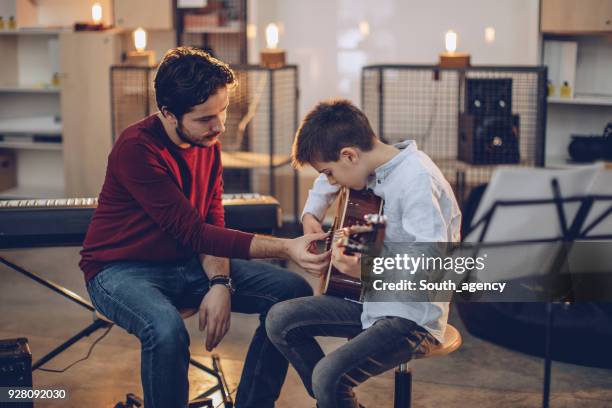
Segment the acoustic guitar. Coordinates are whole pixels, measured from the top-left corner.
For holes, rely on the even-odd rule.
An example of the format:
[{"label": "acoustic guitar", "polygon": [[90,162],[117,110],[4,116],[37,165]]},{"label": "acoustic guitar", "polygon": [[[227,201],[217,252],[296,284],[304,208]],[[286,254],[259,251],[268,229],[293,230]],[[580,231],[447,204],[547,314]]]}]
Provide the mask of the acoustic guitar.
[{"label": "acoustic guitar", "polygon": [[[332,232],[326,241],[326,250],[331,250],[332,240],[340,239],[344,240],[343,245],[347,254],[359,252],[371,253],[374,246],[380,246],[384,237],[384,229],[385,219],[382,215],[384,201],[369,190],[355,190],[343,188],[339,195],[337,212],[332,228]],[[362,298],[362,284],[360,279],[356,279],[341,272],[330,263],[327,272],[321,276],[320,289],[321,294],[339,297],[359,302]]]}]

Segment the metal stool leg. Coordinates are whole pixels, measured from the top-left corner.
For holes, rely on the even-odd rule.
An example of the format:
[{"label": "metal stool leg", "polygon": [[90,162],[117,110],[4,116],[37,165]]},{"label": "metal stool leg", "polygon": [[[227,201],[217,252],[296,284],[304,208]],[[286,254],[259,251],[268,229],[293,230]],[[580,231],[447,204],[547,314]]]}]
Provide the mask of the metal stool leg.
[{"label": "metal stool leg", "polygon": [[224,408],[233,408],[233,401],[231,395],[231,391],[227,382],[221,366],[220,358],[217,354],[213,354],[212,357],[213,368],[212,369],[200,363],[192,358],[190,360],[190,364],[216,378],[217,384],[208,390],[197,396],[196,400],[209,397],[213,394],[218,391],[221,393]]},{"label": "metal stool leg", "polygon": [[408,362],[402,364],[396,369],[395,374],[394,408],[411,408],[412,380],[412,370]]}]

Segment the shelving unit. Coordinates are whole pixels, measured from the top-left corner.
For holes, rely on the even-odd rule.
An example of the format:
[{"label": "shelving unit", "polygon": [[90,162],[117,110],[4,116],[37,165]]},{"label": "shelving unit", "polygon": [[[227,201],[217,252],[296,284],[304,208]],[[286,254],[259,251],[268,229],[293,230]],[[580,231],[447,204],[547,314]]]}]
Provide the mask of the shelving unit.
[{"label": "shelving unit", "polygon": [[66,197],[84,197],[97,196],[101,190],[106,172],[108,154],[112,148],[111,97],[109,75],[110,67],[121,62],[120,30],[106,30],[94,32],[65,33],[60,36],[61,44],[61,69],[63,74],[62,87],[61,109],[63,116],[63,151],[66,192]]},{"label": "shelving unit", "polygon": [[612,96],[608,97],[602,96],[601,97],[593,96],[586,97],[584,96],[580,96],[575,98],[570,98],[550,97],[547,99],[549,104],[557,104],[578,105],[601,106],[612,106]]},{"label": "shelving unit", "polygon": [[18,149],[31,150],[54,151],[62,151],[62,147],[60,143],[48,142],[42,142],[26,141],[22,142],[16,141],[0,141],[0,148],[5,149]]},{"label": "shelving unit", "polygon": [[546,166],[572,165],[567,149],[573,134],[586,135],[601,135],[607,123],[612,120],[612,77],[609,72],[612,61],[612,43],[608,40],[612,33],[612,0],[585,0],[580,2],[571,0],[541,0],[541,32],[542,46],[547,40],[577,42],[577,52],[575,72],[574,98],[561,98],[557,95],[548,99],[546,146]]},{"label": "shelving unit", "polygon": [[0,119],[0,134],[10,135],[15,134],[30,136],[39,135],[60,135],[62,131],[62,126],[61,121],[56,120],[56,118],[52,116],[42,116],[38,117],[29,117],[10,119]]},{"label": "shelving unit", "polygon": [[52,87],[30,86],[22,86],[20,85],[10,86],[0,86],[0,93],[11,93],[15,94],[18,93],[49,94],[57,94],[61,92],[61,89],[58,87]]},{"label": "shelving unit", "polygon": [[73,30],[69,28],[42,28],[35,27],[31,28],[24,28],[12,30],[0,30],[0,36],[13,36],[17,35],[22,36],[53,36],[58,35],[63,32],[70,32]]},{"label": "shelving unit", "polygon": [[587,34],[604,33],[612,31],[612,0],[541,0],[541,29],[543,33],[564,34],[573,34],[580,33]]},{"label": "shelving unit", "polygon": [[[73,31],[74,22],[90,21],[92,3],[80,0],[44,1],[20,0],[3,0],[0,4],[0,16],[15,16],[17,29],[0,29],[0,48],[3,52],[0,73],[0,149],[15,151],[17,187],[0,192],[0,196],[13,198],[66,197],[75,177],[79,180],[87,179],[91,173],[95,173],[96,162],[89,157],[86,151],[76,151],[74,139],[80,144],[93,139],[99,152],[104,148],[103,144],[95,140],[96,134],[104,131],[104,122],[109,122],[110,114],[104,112],[110,104],[103,91],[87,82],[88,75],[96,75],[95,81],[99,83],[101,78],[108,77],[108,70],[101,74],[103,50],[97,47],[96,39],[104,37],[103,41],[108,41],[112,34],[105,32],[86,33]],[[102,24],[112,25],[112,0],[97,0],[103,7]],[[77,38],[87,43],[82,49],[76,49],[78,44]],[[81,168],[73,167],[74,161],[83,161]],[[61,85],[53,86],[55,74]],[[124,4],[133,4],[136,0],[123,0]],[[88,110],[95,110],[96,116],[86,114]],[[95,192],[99,191],[97,185],[90,183]],[[76,128],[75,122],[83,124],[84,128]],[[72,58],[71,50],[80,54]],[[105,136],[110,139],[110,126]]]},{"label": "shelving unit", "polygon": [[[210,0],[205,8],[176,8],[176,15],[175,23],[177,44],[195,46],[209,51],[216,57],[230,64],[247,64],[247,40],[246,33],[247,11],[247,0]],[[174,0],[176,6],[178,1]]]},{"label": "shelving unit", "polygon": [[64,196],[64,183],[61,111],[60,104],[61,88],[51,86],[53,74],[59,72],[59,33],[70,30],[38,29],[25,29],[0,31],[0,47],[4,50],[0,73],[0,149],[9,149],[15,151],[15,159],[17,170],[17,185],[13,188],[0,192],[1,197],[24,198],[41,196],[52,197]]},{"label": "shelving unit", "polygon": [[0,148],[11,149],[39,150],[48,151],[62,151],[61,137],[62,129],[62,124],[53,117],[44,117],[39,117],[8,119],[0,120]]}]

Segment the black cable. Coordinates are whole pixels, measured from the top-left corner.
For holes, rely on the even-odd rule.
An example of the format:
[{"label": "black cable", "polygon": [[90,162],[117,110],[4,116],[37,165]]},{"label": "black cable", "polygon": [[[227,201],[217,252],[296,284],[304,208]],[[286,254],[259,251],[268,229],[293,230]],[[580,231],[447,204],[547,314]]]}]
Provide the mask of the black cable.
[{"label": "black cable", "polygon": [[90,347],[86,356],[70,364],[64,368],[60,370],[40,368],[37,369],[45,372],[56,373],[62,373],[66,371],[78,363],[84,361],[89,358],[94,348],[103,338],[107,336],[111,329],[112,329],[113,325],[110,325],[106,330],[101,336],[94,341]]}]

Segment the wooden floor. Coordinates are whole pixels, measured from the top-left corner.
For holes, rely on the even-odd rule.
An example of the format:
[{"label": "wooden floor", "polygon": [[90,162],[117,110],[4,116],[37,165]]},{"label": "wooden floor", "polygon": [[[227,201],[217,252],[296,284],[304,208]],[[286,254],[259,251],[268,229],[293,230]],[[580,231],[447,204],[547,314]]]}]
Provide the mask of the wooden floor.
[{"label": "wooden floor", "polygon": [[[543,367],[541,359],[513,352],[472,337],[466,332],[456,314],[451,313],[451,321],[463,334],[464,344],[458,351],[448,357],[419,360],[414,363],[413,407],[449,408],[454,407],[540,407]],[[64,388],[70,396],[66,402],[37,403],[35,407],[70,407],[109,408],[130,392],[142,395],[139,377],[139,345],[137,340],[116,326],[96,347],[90,358],[62,374],[34,372],[34,385],[39,388]],[[4,266],[0,266],[0,338],[27,337],[35,360],[91,322],[90,314]],[[551,407],[612,407],[612,371],[553,362]],[[3,251],[2,256],[51,279],[87,298],[81,274],[77,268],[78,252],[76,248]],[[258,322],[256,317],[234,314],[232,328],[217,350],[232,388],[237,386],[247,345]],[[362,384],[357,390],[361,403],[369,408],[392,407],[393,371]],[[316,404],[308,396],[294,370],[290,370],[277,407],[312,408]],[[102,332],[78,343],[48,364],[48,368],[61,368],[85,355],[91,344]],[[191,318],[187,323],[192,339],[191,351],[195,357],[206,364],[211,358],[204,351],[202,336],[197,329],[197,318]],[[190,373],[191,395],[195,395],[209,384],[210,379],[193,369]],[[323,339],[324,349],[332,349],[345,340]]]}]

